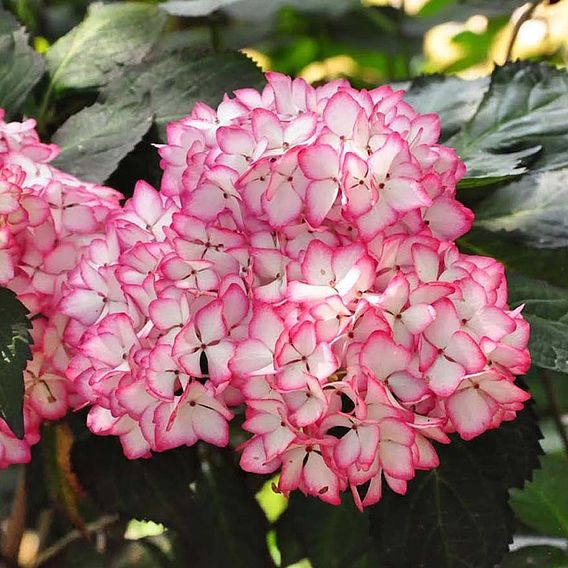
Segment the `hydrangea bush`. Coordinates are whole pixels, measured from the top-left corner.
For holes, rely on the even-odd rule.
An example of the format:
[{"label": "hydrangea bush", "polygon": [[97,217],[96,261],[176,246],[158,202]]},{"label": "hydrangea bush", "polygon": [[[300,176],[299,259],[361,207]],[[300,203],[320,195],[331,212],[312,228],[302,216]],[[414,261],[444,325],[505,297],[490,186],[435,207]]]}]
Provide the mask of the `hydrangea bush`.
[{"label": "hydrangea bush", "polygon": [[455,198],[456,186],[466,170],[454,150],[439,144],[439,116],[418,113],[403,99],[403,92],[387,86],[360,92],[341,79],[316,88],[301,80],[270,72],[264,90],[238,89],[215,109],[199,102],[188,117],[167,125],[167,144],[158,145],[163,175],[159,191],[139,180],[130,199],[121,207],[119,192],[79,180],[49,165],[59,148],[40,142],[32,121],[0,124],[1,283],[14,290],[33,316],[33,356],[25,372],[25,439],[19,440],[1,422],[1,465],[27,462],[42,421],[59,419],[70,409],[89,408],[87,426],[94,434],[119,436],[125,455],[134,460],[201,440],[219,447],[230,444],[229,422],[245,410],[236,439],[243,470],[259,474],[280,473],[277,489],[286,495],[296,489],[337,506],[342,491],[350,490],[359,509],[380,501],[384,479],[392,491],[403,494],[416,471],[438,467],[439,461],[432,441],[449,444],[451,432],[469,440],[514,418],[530,395],[514,383],[529,368],[529,328],[519,309],[509,310],[503,266],[491,258],[460,253],[453,241],[469,230],[474,214]]},{"label": "hydrangea bush", "polygon": [[[561,414],[568,411],[563,391],[568,370],[567,212],[568,73],[543,63],[511,62],[472,82],[453,76],[416,77],[409,82],[380,86],[362,63],[352,86],[344,80],[313,84],[273,72],[266,75],[245,54],[221,49],[236,44],[232,19],[173,20],[155,3],[115,2],[91,5],[82,23],[58,40],[48,20],[32,30],[33,44],[12,14],[0,6],[0,136],[0,495],[11,494],[9,519],[3,519],[0,558],[16,565],[24,528],[39,536],[36,566],[135,565],[204,568],[283,568],[307,559],[312,568],[491,568],[535,564],[537,553],[564,563],[566,551],[528,548],[506,553],[517,535],[567,536],[563,506],[568,480],[564,457],[551,455],[565,433]],[[400,9],[361,8],[329,27],[331,14],[309,16],[319,30],[371,32],[361,23],[378,15],[400,30],[413,20]],[[198,25],[209,22],[216,50],[197,51]],[[544,429],[547,453],[538,472],[541,450],[539,423]],[[401,79],[397,56],[386,65]],[[154,521],[164,526],[133,524],[133,519]],[[93,534],[92,545],[75,537]],[[372,32],[372,42],[391,41]],[[559,436],[549,433],[553,417]]]}]

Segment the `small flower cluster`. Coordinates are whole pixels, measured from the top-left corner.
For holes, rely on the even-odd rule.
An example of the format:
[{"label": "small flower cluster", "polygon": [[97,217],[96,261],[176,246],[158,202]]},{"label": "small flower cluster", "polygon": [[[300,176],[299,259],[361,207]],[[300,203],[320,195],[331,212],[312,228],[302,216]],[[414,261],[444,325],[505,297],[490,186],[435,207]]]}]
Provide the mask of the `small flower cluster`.
[{"label": "small flower cluster", "polygon": [[35,130],[35,121],[29,120],[22,123],[5,123],[4,111],[0,108],[0,284],[12,289],[29,310],[33,319],[33,357],[24,373],[25,392],[24,403],[25,436],[23,440],[17,439],[4,421],[0,419],[0,468],[13,463],[24,463],[30,460],[30,446],[39,441],[39,426],[43,420],[54,420],[64,416],[73,400],[73,386],[65,377],[69,356],[65,334],[72,333],[72,325],[58,310],[68,272],[77,265],[86,247],[95,239],[104,237],[105,219],[110,211],[119,208],[120,194],[110,189],[82,182],[48,164],[60,153],[56,146],[41,143]]},{"label": "small flower cluster", "polygon": [[473,214],[455,199],[455,189],[465,169],[453,150],[437,144],[440,123],[436,114],[419,115],[389,86],[361,92],[338,80],[317,88],[272,72],[263,91],[242,89],[213,109],[199,102],[189,117],[168,126],[168,144],[159,148],[164,172],[160,192],[140,181],[131,200],[107,217],[104,239],[94,239],[68,274],[59,310],[70,321],[64,338],[75,352],[67,371],[82,405],[90,405],[88,427],[97,434],[120,436],[126,456],[134,459],[200,440],[223,447],[229,443],[229,421],[244,408],[243,430],[253,435],[241,444],[241,467],[247,471],[264,474],[280,471],[278,489],[286,494],[296,489],[337,505],[343,490],[350,489],[359,508],[379,501],[383,479],[396,492],[403,493],[416,470],[435,468],[439,462],[431,441],[448,443],[454,431],[467,440],[514,417],[529,395],[513,383],[529,367],[528,327],[518,310],[508,310],[503,267],[493,259],[461,254],[452,242],[469,230]]}]

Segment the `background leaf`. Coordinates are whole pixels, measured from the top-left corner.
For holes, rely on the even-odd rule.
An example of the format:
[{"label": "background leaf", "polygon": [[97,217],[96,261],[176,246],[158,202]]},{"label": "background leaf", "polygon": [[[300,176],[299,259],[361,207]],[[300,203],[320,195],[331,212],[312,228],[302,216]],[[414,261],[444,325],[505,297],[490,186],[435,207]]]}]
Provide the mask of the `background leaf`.
[{"label": "background leaf", "polygon": [[118,513],[128,520],[132,518],[161,522],[182,531],[189,522],[187,515],[192,499],[189,484],[195,481],[198,471],[197,460],[194,449],[182,448],[155,455],[150,459],[129,460],[124,455],[119,440],[114,437],[100,437],[91,436],[75,443],[71,452],[72,467],[81,485],[100,508],[105,512]]},{"label": "background leaf", "polygon": [[565,455],[559,456],[548,455],[542,458],[542,469],[535,473],[534,480],[525,487],[523,491],[512,491],[511,504],[517,516],[522,522],[538,532],[547,535],[568,538],[568,463]]},{"label": "background leaf", "polygon": [[[157,156],[156,150],[149,145],[161,134],[163,139],[167,122],[180,119],[190,113],[196,102],[201,101],[214,106],[220,103],[224,92],[230,93],[240,87],[264,84],[264,78],[257,66],[246,56],[236,52],[216,53],[191,50],[187,49],[158,54],[143,63],[126,68],[123,75],[112,82],[102,92],[98,102],[70,117],[53,136],[53,141],[61,147],[61,154],[54,162],[56,166],[89,181],[101,183],[107,180],[126,156],[130,165],[151,162],[157,173],[145,177],[155,178],[160,172],[153,160],[148,160],[147,149]],[[145,154],[140,161],[131,152],[149,131],[154,137],[145,139],[146,148],[140,148],[140,152]],[[128,181],[126,185],[132,185],[142,174],[141,170],[132,182]],[[153,122],[158,128],[158,132],[150,131]],[[130,192],[133,187],[119,188]]]},{"label": "background leaf", "polygon": [[465,80],[455,77],[445,77],[441,75],[432,75],[415,78],[406,93],[405,100],[421,113],[428,113],[433,112],[439,114],[442,130],[442,141],[457,132],[465,122],[472,118],[478,107],[489,84],[489,78],[485,77],[474,80]]},{"label": "background leaf", "polygon": [[5,108],[9,117],[15,115],[20,109],[32,89],[40,80],[45,70],[45,60],[28,45],[28,36],[24,29],[19,26],[15,19],[0,6],[0,108]]},{"label": "background leaf", "polygon": [[371,531],[374,536],[378,553],[389,568],[465,568],[492,568],[508,548],[511,537],[511,514],[507,501],[507,487],[520,487],[538,464],[536,457],[540,435],[530,408],[525,408],[514,422],[504,424],[501,428],[487,432],[473,441],[465,442],[454,435],[449,446],[436,445],[441,464],[438,468],[427,472],[418,472],[416,478],[409,482],[407,495],[402,496],[386,491],[381,502],[371,509]]},{"label": "background leaf", "polygon": [[503,262],[508,269],[538,279],[546,281],[557,286],[568,286],[568,247],[562,247],[558,249],[546,249],[530,247],[522,235],[514,233],[494,232],[484,229],[475,222],[472,230],[458,241],[461,250],[467,253],[493,257]]},{"label": "background leaf", "polygon": [[[231,93],[236,89],[246,87],[261,88],[264,84],[264,77],[255,63],[246,56],[237,52],[228,52],[218,53],[186,49],[164,52],[159,52],[141,64],[130,68],[119,78],[104,89],[103,94],[108,104],[115,104],[119,101],[129,98],[151,109],[161,133],[165,133],[165,127],[168,122],[180,119],[190,113],[196,103],[200,101],[212,106],[218,105],[221,101],[224,93]],[[148,99],[141,99],[147,93]]]},{"label": "background leaf", "polygon": [[518,274],[508,274],[509,295],[509,303],[513,308],[524,303],[523,315],[531,326],[531,333],[529,347],[533,363],[538,366],[564,373],[568,373],[568,290],[550,285],[544,282],[528,278]]},{"label": "background leaf", "polygon": [[16,19],[11,13],[7,11],[0,4],[0,34],[7,34],[11,33],[21,27]]},{"label": "background leaf", "polygon": [[135,147],[152,125],[152,110],[142,97],[139,102],[115,100],[111,103],[97,103],[82,110],[68,119],[53,136],[52,141],[60,146],[61,152],[53,165],[86,181],[102,183],[115,171],[120,161]]},{"label": "background leaf", "polygon": [[100,87],[109,81],[111,74],[121,67],[141,61],[151,48],[163,30],[167,16],[159,7],[149,4],[130,2],[128,3],[100,4],[92,4],[85,20],[78,26],[51,46],[46,55],[52,88],[57,90],[70,89],[82,89]]},{"label": "background leaf", "polygon": [[193,568],[223,568],[230,565],[236,568],[265,568],[269,556],[266,544],[267,520],[244,480],[244,473],[228,460],[233,456],[215,450],[198,458],[198,448],[180,448],[153,455],[151,459],[127,460],[117,438],[90,437],[74,445],[71,456],[74,470],[81,484],[99,507],[105,512],[117,512],[126,520],[133,518],[161,522],[178,533]]},{"label": "background leaf", "polygon": [[418,15],[425,18],[433,16],[435,21],[440,21],[455,20],[462,21],[474,15],[481,14],[489,17],[494,16],[509,15],[517,8],[526,3],[522,0],[500,0],[498,3],[493,0],[429,0],[421,10]]},{"label": "background leaf", "polygon": [[371,520],[379,552],[393,568],[439,567],[444,568],[492,568],[508,548],[511,537],[511,518],[506,503],[506,493],[497,491],[485,477],[465,444],[454,441],[451,448],[439,449],[441,464],[439,468],[426,472],[420,472],[409,485],[408,493],[403,497],[387,491],[380,503],[371,512]]},{"label": "background leaf", "polygon": [[197,568],[224,568],[228,566],[236,568],[263,568],[272,565],[266,543],[266,535],[269,523],[245,481],[245,475],[232,460],[231,452],[217,451],[210,454],[211,458],[202,463],[202,470],[196,482],[194,490],[194,499],[188,512],[189,532],[182,535],[188,546],[193,565]]},{"label": "background leaf", "polygon": [[476,183],[481,183],[485,180],[523,173],[532,160],[532,171],[555,169],[568,165],[568,154],[565,150],[568,143],[568,74],[563,70],[557,70],[545,64],[518,62],[495,69],[493,73],[490,86],[477,112],[465,125],[462,131],[449,140],[448,144],[456,149],[468,167],[466,181],[472,179]]},{"label": "background leaf", "polygon": [[32,356],[30,346],[33,342],[29,330],[32,324],[27,317],[28,311],[12,291],[5,288],[0,288],[0,415],[6,422],[15,435],[21,439],[24,435],[23,410],[24,385],[23,372]]},{"label": "background leaf", "polygon": [[[484,476],[492,481],[499,489],[522,488],[527,480],[531,480],[534,471],[540,467],[540,461],[539,456],[543,454],[540,444],[542,434],[537,423],[532,401],[529,401],[513,421],[505,422],[497,429],[491,430],[465,444],[479,465]],[[521,379],[517,379],[517,385],[526,388]]]},{"label": "background leaf", "polygon": [[476,224],[491,231],[515,232],[529,245],[540,248],[554,248],[568,246],[568,169],[562,169],[557,171],[525,176],[520,180],[499,189],[477,207]]},{"label": "background leaf", "polygon": [[282,561],[285,566],[307,556],[314,568],[350,568],[356,566],[369,552],[371,541],[369,537],[369,521],[367,513],[360,513],[356,508],[350,495],[344,495],[341,506],[333,507],[314,498],[295,493],[290,498],[288,507],[276,525],[278,545],[282,553]]}]

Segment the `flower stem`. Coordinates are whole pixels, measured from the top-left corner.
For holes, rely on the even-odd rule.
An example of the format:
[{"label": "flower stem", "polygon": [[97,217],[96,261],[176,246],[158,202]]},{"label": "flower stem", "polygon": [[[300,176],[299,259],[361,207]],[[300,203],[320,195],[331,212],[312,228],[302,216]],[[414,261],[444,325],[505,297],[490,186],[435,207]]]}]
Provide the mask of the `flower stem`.
[{"label": "flower stem", "polygon": [[21,541],[25,528],[26,508],[26,467],[22,466],[19,476],[17,485],[12,504],[7,528],[2,538],[1,549],[2,557],[11,561],[17,562],[18,555]]},{"label": "flower stem", "polygon": [[529,2],[517,20],[514,25],[508,45],[505,58],[505,63],[511,61],[512,54],[518,35],[523,24],[527,21],[531,19],[535,11],[538,6],[543,0],[535,2]]}]

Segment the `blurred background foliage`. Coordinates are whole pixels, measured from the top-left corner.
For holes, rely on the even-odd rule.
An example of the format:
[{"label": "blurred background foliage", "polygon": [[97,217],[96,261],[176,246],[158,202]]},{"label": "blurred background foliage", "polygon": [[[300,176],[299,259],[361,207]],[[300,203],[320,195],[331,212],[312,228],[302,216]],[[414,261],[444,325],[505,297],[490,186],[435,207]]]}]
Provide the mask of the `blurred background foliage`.
[{"label": "blurred background foliage", "polygon": [[[455,74],[463,78],[472,78],[488,74],[495,64],[502,64],[508,59],[547,60],[564,67],[568,60],[568,4],[566,0],[529,2],[514,0],[174,0],[164,4],[172,14],[197,14],[197,17],[172,18],[170,42],[186,46],[212,46],[218,49],[240,49],[251,56],[264,70],[274,70],[303,77],[315,83],[345,76],[357,87],[370,87],[382,82],[400,81],[425,73]],[[85,0],[3,0],[33,34],[36,48],[41,51],[81,21],[89,3]]]}]

